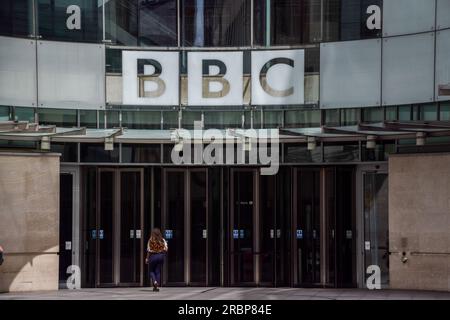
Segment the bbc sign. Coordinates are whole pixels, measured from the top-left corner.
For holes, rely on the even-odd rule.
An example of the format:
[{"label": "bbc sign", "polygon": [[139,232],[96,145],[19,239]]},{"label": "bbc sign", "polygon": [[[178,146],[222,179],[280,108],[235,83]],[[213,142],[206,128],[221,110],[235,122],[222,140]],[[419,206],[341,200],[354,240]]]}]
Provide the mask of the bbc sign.
[{"label": "bbc sign", "polygon": [[[179,104],[180,71],[179,66],[180,53],[171,51],[123,51],[122,55],[123,79],[123,104],[128,105],[171,106]],[[188,106],[236,106],[243,105],[244,86],[243,67],[243,52],[239,51],[217,52],[188,52],[187,57],[188,61],[187,84]],[[256,105],[288,105],[304,103],[304,50],[269,50],[265,51],[251,51],[251,104]]]}]

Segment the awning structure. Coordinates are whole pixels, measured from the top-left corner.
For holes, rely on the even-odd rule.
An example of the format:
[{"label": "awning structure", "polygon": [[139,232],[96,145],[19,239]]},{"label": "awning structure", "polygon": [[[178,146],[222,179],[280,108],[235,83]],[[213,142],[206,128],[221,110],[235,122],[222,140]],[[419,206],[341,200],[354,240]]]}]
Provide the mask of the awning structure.
[{"label": "awning structure", "polygon": [[[41,143],[41,149],[48,149],[51,142],[62,143],[105,143],[105,149],[113,148],[114,143],[141,144],[177,144],[188,135],[195,141],[194,131],[181,129],[167,130],[142,130],[122,128],[105,129],[69,128],[62,128],[54,126],[42,126],[34,123],[22,122],[0,122],[0,140],[15,141],[33,141]],[[406,139],[416,139],[417,145],[424,145],[427,137],[450,137],[450,122],[407,122],[388,121],[372,124],[363,123],[355,126],[342,126],[338,127],[326,126],[314,128],[280,128],[278,138],[281,143],[301,143],[316,144],[320,142],[341,142],[366,141],[369,145],[380,141]],[[255,135],[261,140],[271,139],[271,129],[259,129],[251,130],[231,128],[223,130],[215,130],[226,143],[254,139]],[[203,143],[208,143],[212,140],[210,132],[202,137]],[[204,129],[203,133],[208,132]]]}]

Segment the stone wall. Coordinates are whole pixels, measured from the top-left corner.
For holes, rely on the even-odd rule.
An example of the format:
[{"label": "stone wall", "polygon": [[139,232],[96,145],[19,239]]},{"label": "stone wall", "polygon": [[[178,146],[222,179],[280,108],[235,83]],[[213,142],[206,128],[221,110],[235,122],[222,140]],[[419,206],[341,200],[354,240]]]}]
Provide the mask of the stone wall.
[{"label": "stone wall", "polygon": [[17,291],[52,290],[58,290],[58,269],[59,261],[57,253],[59,248],[59,155],[55,154],[29,153],[14,153],[0,152],[0,244],[5,252],[5,262],[0,268],[0,292]]},{"label": "stone wall", "polygon": [[416,154],[414,155],[399,155],[391,156],[389,160],[389,227],[390,249],[392,253],[390,257],[390,287],[397,289],[440,290],[450,291],[450,154]]}]

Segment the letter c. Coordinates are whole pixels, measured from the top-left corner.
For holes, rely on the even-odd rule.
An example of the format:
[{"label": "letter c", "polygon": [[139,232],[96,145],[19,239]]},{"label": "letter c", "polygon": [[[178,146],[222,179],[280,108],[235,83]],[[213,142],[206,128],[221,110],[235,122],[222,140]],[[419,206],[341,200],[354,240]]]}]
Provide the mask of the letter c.
[{"label": "letter c", "polygon": [[272,59],[265,64],[261,69],[259,78],[261,86],[266,93],[274,97],[286,97],[292,95],[294,92],[294,88],[293,86],[287,89],[283,90],[277,90],[273,88],[268,84],[267,79],[267,74],[270,68],[278,64],[285,64],[293,68],[294,66],[294,60],[287,58],[279,57],[281,58],[276,58]]}]

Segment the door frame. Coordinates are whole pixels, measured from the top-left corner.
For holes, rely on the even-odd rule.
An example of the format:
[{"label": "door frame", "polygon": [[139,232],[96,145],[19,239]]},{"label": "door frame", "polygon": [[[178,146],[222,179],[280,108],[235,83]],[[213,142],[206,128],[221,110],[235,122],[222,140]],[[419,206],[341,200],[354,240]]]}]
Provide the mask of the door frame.
[{"label": "door frame", "polygon": [[[229,230],[227,230],[227,236],[229,247],[229,268],[230,274],[229,281],[231,286],[259,286],[260,282],[260,244],[259,237],[260,239],[259,206],[259,194],[260,190],[259,185],[259,168],[231,168],[230,173],[229,196],[231,205],[230,206],[229,225]],[[253,282],[234,282],[234,260],[235,256],[234,249],[234,240],[232,236],[234,225],[235,204],[234,188],[235,174],[239,172],[253,172],[253,203],[254,201],[253,210],[253,252],[252,251],[253,259]]]},{"label": "door frame", "polygon": [[[96,237],[95,279],[95,287],[130,286],[143,286],[144,282],[144,198],[144,168],[105,168],[99,167],[97,170],[97,191],[96,198],[98,203],[96,213],[96,231],[98,235],[100,221],[101,203],[100,199],[101,193],[101,174],[104,172],[111,172],[114,178],[113,195],[113,204],[112,220],[114,233],[113,240],[113,267],[112,274],[113,282],[109,283],[100,283],[100,241],[99,236]],[[121,199],[121,172],[135,172],[140,174],[140,221],[141,228],[140,251],[140,281],[135,283],[122,283],[120,280],[120,239]]]},{"label": "door frame", "polygon": [[[72,240],[72,249],[71,247],[72,255],[72,265],[81,268],[81,238],[81,230],[80,199],[80,168],[76,166],[67,166],[62,164],[60,170],[60,174],[68,174],[72,175]],[[60,287],[67,288],[66,284],[60,283]]]},{"label": "door frame", "polygon": [[365,252],[364,243],[365,239],[364,204],[364,194],[363,190],[364,186],[364,178],[366,173],[372,173],[387,174],[389,179],[388,163],[384,162],[373,164],[366,164],[358,165],[356,169],[356,228],[361,232],[357,232],[356,247],[356,257],[357,263],[356,267],[357,275],[357,288],[366,288]]}]

